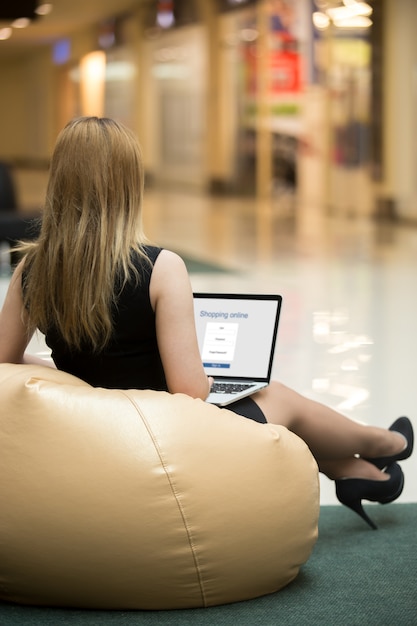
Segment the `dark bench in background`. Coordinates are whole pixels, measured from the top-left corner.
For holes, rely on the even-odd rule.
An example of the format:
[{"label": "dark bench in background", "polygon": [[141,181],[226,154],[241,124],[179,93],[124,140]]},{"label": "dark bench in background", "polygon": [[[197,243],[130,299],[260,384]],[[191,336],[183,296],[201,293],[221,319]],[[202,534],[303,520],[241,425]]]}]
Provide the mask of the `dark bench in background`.
[{"label": "dark bench in background", "polygon": [[16,190],[12,173],[12,169],[7,163],[0,161],[0,267],[3,273],[7,273],[10,269],[18,260],[18,255],[13,252],[13,248],[20,240],[30,240],[36,238],[39,232],[39,216],[25,215],[19,212]]}]

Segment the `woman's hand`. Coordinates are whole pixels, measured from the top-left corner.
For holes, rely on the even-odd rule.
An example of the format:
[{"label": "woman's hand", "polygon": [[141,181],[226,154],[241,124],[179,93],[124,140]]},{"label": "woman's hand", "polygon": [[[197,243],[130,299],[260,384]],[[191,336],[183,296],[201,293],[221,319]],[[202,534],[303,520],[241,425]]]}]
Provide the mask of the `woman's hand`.
[{"label": "woman's hand", "polygon": [[209,390],[207,395],[209,395],[213,384],[214,382],[214,381],[213,377],[209,376],[208,375]]}]

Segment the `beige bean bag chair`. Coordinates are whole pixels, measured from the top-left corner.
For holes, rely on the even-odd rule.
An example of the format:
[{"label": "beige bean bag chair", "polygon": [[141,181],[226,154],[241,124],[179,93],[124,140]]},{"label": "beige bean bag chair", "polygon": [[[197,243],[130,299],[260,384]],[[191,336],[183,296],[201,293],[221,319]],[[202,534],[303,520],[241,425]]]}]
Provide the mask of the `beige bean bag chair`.
[{"label": "beige bean bag chair", "polygon": [[211,606],[243,600],[277,591],[295,578],[301,565],[308,559],[317,537],[318,504],[318,474],[315,462],[305,443],[283,427],[259,424],[180,394],[133,390],[125,391],[94,388],[65,373],[40,366],[0,364],[0,599],[28,604],[105,609],[168,609]]}]

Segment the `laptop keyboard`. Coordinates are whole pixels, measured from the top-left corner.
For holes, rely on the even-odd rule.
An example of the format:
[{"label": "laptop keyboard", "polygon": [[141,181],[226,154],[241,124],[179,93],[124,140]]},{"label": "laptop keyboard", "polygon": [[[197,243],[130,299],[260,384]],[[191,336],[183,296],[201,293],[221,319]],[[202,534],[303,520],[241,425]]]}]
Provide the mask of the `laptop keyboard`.
[{"label": "laptop keyboard", "polygon": [[252,383],[224,383],[214,382],[211,388],[211,393],[222,394],[231,394],[241,392],[255,385]]}]

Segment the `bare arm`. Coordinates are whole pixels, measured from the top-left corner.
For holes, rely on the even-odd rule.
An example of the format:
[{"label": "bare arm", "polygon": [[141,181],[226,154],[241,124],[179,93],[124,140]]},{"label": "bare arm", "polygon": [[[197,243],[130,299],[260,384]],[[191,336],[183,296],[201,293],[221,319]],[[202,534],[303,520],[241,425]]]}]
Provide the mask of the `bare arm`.
[{"label": "bare arm", "polygon": [[20,263],[13,274],[0,315],[0,362],[17,363],[23,363],[25,350],[31,338],[27,332],[27,321],[23,306],[21,280],[23,263]]},{"label": "bare arm", "polygon": [[150,286],[150,293],[151,301],[156,317],[156,326],[158,345],[169,391],[173,393],[180,392],[195,397],[206,399],[211,381],[204,373],[199,352],[195,327],[193,302],[191,286],[185,264],[179,256],[164,249],[158,257],[153,270]]},{"label": "bare arm", "polygon": [[7,294],[0,315],[0,363],[14,363],[18,364],[23,363],[39,364],[50,367],[55,367],[53,362],[33,355],[29,355],[25,353],[26,348],[31,338],[31,334],[28,333],[27,326],[27,316],[23,306],[22,291],[22,277],[23,261],[17,267],[11,279]]}]

